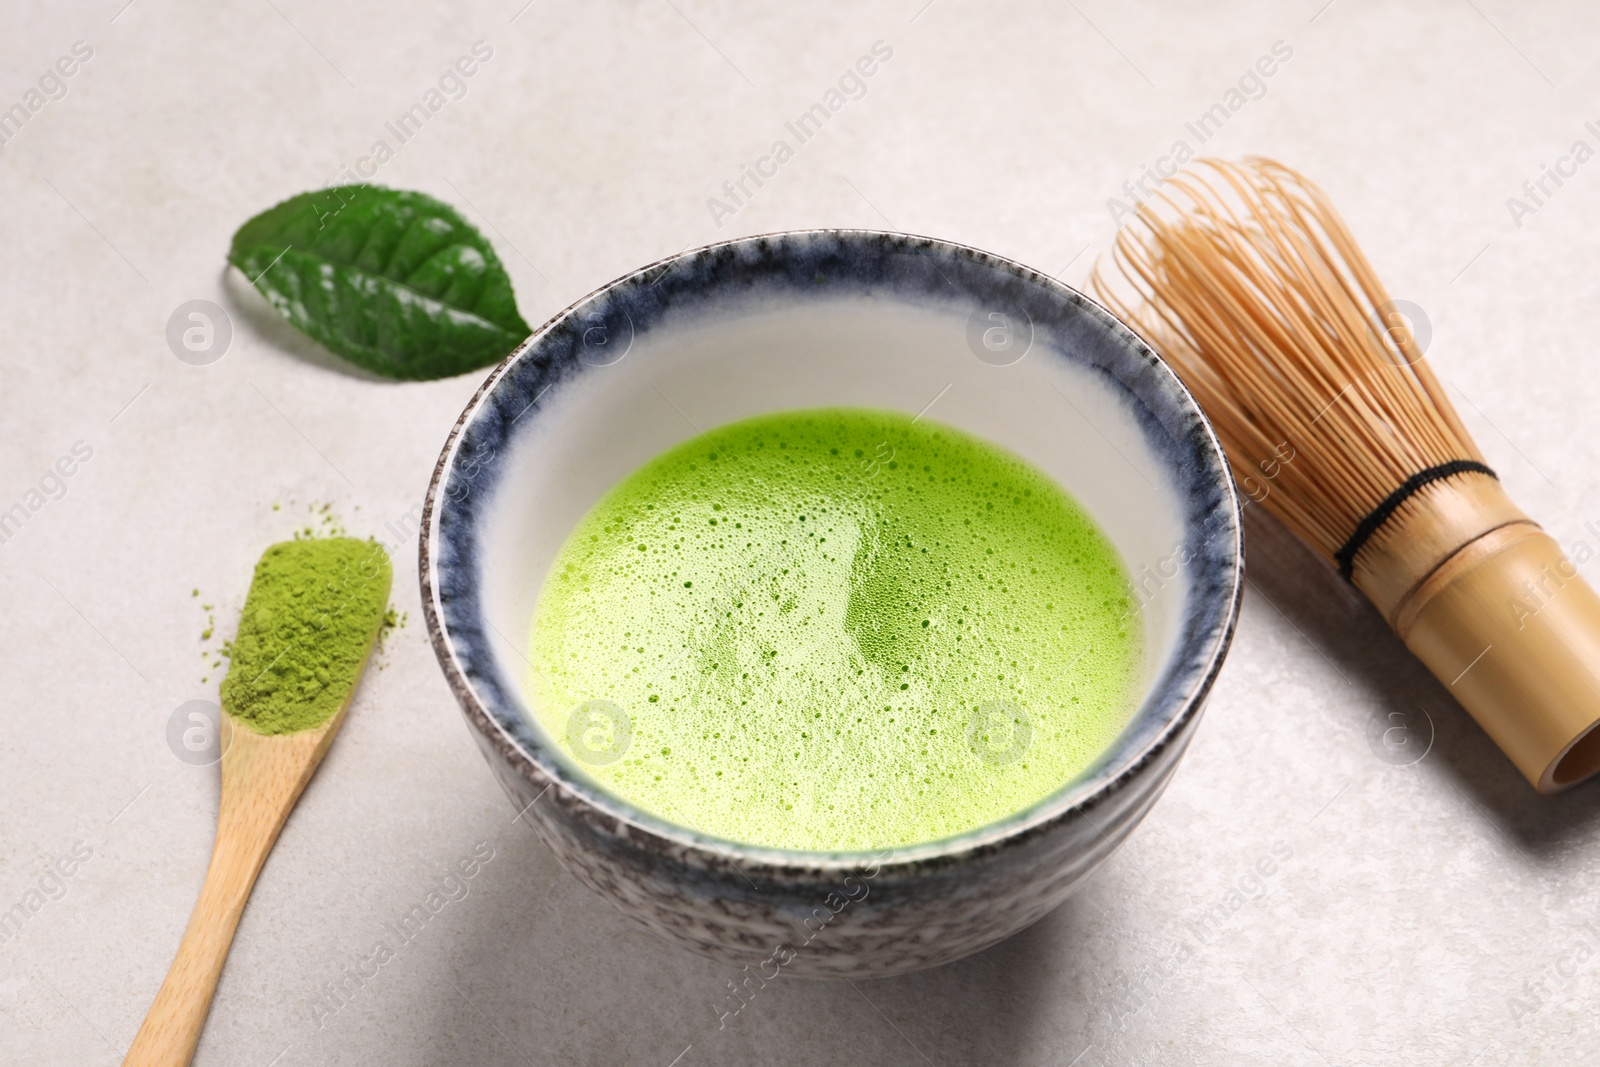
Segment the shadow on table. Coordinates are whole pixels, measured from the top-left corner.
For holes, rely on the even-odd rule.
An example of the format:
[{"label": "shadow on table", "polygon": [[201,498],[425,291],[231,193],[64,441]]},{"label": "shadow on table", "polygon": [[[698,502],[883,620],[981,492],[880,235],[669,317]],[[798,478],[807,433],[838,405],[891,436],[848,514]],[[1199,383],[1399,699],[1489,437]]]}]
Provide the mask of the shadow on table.
[{"label": "shadow on table", "polygon": [[1539,796],[1449,692],[1406,648],[1365,598],[1259,506],[1245,508],[1248,592],[1266,600],[1352,683],[1369,695],[1361,720],[1349,724],[1361,737],[1375,727],[1369,719],[1388,720],[1390,713],[1413,717],[1420,707],[1431,720],[1435,736],[1425,761],[1462,795],[1538,869],[1546,866],[1575,842],[1592,838],[1600,815],[1600,782],[1592,782],[1555,797]]},{"label": "shadow on table", "polygon": [[450,959],[437,961],[449,976],[428,983],[436,990],[417,1009],[439,1015],[424,1028],[452,1047],[435,1051],[484,1062],[544,1064],[667,1067],[870,1064],[874,1067],[927,1067],[932,1064],[1021,1062],[1042,1018],[1071,1030],[1086,1031],[1092,1005],[1084,1004],[1082,1024],[1074,1024],[1071,1007],[1041,1000],[1075,963],[1060,947],[1081,942],[1077,929],[1087,912],[1072,899],[1037,925],[988,951],[944,967],[891,979],[849,982],[780,978],[763,986],[737,1015],[721,1016],[736,1004],[726,984],[740,972],[679,949],[635,925],[562,870],[551,852],[519,827],[497,849],[494,892],[485,892],[462,912]]}]

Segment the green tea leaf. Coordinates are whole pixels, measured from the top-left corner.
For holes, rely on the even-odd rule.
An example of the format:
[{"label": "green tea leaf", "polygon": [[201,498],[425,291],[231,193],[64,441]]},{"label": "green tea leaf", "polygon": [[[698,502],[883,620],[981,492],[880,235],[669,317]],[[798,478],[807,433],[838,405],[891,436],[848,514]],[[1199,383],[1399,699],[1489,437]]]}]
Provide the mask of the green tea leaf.
[{"label": "green tea leaf", "polygon": [[248,221],[235,233],[228,257],[294,326],[334,352],[371,371],[391,378],[421,380],[456,375],[499,361],[532,332],[518,312],[507,273],[487,240],[451,207],[423,193],[352,184],[294,196]]}]

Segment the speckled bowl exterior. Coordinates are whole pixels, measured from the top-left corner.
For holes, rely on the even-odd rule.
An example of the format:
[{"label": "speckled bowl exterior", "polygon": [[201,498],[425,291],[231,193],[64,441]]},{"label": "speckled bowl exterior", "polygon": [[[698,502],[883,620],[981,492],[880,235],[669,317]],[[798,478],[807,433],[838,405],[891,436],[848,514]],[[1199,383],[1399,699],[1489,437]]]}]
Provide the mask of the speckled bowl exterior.
[{"label": "speckled bowl exterior", "polygon": [[[826,978],[881,977],[934,966],[977,952],[1030,925],[1056,907],[1122,843],[1160,795],[1191,738],[1235,627],[1242,584],[1240,507],[1220,445],[1189,392],[1147,344],[1096,302],[1045,275],[971,248],[925,238],[869,231],[817,230],[740,239],[684,253],[612,282],[551,319],[489,375],[450,434],[429,487],[420,551],[421,599],[438,660],[486,759],[516,808],[573,874],[631,917],[674,943],[732,965],[748,965],[755,981],[783,975]],[[597,321],[637,339],[682,309],[726,307],[733,316],[752,291],[768,301],[806,302],[842,292],[881,294],[903,306],[1004,305],[1022,310],[1045,341],[1037,358],[1067,360],[1092,369],[1123,395],[1180,501],[1188,587],[1175,642],[1127,727],[1094,767],[1055,795],[1007,820],[955,838],[877,853],[811,853],[761,848],[709,838],[633,808],[575,771],[527,717],[519,682],[496,655],[483,605],[483,539],[511,439],[537,421],[554,384],[598,369],[584,347]]]}]

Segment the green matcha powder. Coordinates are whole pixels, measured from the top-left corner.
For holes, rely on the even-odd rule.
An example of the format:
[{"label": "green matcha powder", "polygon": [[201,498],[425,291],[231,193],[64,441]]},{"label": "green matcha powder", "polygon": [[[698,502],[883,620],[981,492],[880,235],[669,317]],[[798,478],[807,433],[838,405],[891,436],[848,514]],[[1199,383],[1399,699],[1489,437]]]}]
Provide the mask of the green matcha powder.
[{"label": "green matcha powder", "polygon": [[390,559],[377,542],[338,537],[301,539],[272,545],[257,563],[236,636],[227,650],[232,665],[221,686],[221,700],[230,715],[263,734],[286,734],[318,726],[339,710],[353,689],[385,616],[392,578]]}]

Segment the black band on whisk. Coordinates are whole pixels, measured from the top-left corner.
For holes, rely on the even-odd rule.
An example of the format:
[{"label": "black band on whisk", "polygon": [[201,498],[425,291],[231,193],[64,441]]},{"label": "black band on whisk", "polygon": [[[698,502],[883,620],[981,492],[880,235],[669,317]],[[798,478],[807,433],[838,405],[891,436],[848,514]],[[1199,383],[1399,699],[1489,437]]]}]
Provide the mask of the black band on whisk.
[{"label": "black band on whisk", "polygon": [[1461,473],[1474,472],[1484,474],[1497,479],[1495,472],[1485,464],[1474,460],[1454,460],[1424,470],[1414,474],[1388,496],[1360,523],[1347,541],[1334,555],[1339,567],[1339,573],[1347,582],[1352,580],[1354,558],[1370,537],[1387,521],[1406,499],[1428,484]]}]

